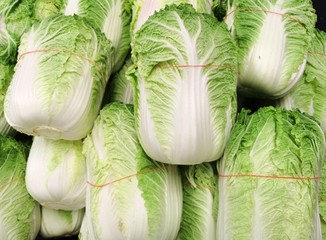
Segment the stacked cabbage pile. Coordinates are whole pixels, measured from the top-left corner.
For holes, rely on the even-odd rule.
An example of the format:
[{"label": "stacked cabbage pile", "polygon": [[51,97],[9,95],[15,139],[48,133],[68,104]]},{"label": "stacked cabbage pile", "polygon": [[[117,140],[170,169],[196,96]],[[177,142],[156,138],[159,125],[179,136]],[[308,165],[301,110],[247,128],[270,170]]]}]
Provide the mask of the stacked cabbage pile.
[{"label": "stacked cabbage pile", "polygon": [[203,0],[3,0],[0,6],[0,239],[17,240],[73,237],[85,240],[158,240],[218,239],[223,240],[256,239],[261,240],[288,239],[321,239],[326,236],[326,168],[324,164],[326,145],[325,137],[324,98],[326,87],[326,33],[315,28],[316,17],[311,0],[268,1],[240,0],[219,1]]}]

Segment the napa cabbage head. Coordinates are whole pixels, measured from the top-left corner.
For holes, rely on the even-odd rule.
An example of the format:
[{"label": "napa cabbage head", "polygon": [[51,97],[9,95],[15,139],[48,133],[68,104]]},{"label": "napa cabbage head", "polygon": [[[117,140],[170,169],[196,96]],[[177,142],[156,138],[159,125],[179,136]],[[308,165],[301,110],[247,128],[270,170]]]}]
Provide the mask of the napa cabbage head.
[{"label": "napa cabbage head", "polygon": [[302,75],[305,68],[308,48],[312,37],[313,31],[317,19],[311,0],[279,0],[273,1],[265,0],[261,1],[249,0],[229,0],[227,13],[224,19],[233,35],[239,48],[238,54],[239,72],[238,86],[240,92],[246,95],[264,98],[279,98],[288,92],[298,81]]},{"label": "napa cabbage head", "polygon": [[86,183],[86,161],[84,156],[82,153],[82,141],[80,140],[73,141],[63,140],[53,140],[40,137],[34,137],[28,158],[26,173],[26,185],[29,193],[43,206],[49,208],[68,211],[82,209],[85,205]]},{"label": "napa cabbage head", "polygon": [[99,30],[95,29],[83,18],[76,16],[53,15],[35,24],[30,30],[22,36],[19,51],[19,58],[12,81],[7,92],[4,106],[6,119],[13,128],[28,135],[41,136],[54,139],[78,140],[84,138],[92,128],[94,121],[98,114],[106,85],[112,68],[112,44]]},{"label": "napa cabbage head", "polygon": [[325,136],[317,121],[312,117],[297,110],[290,111],[272,107],[263,107],[251,114],[246,110],[241,111],[235,124],[222,159],[218,164],[219,180],[219,199],[217,231],[217,239],[227,240],[232,239],[264,239],[268,240],[275,239],[321,239],[320,221],[318,211],[318,197],[319,179],[321,172],[321,168],[325,153]]},{"label": "napa cabbage head", "polygon": [[325,101],[326,81],[326,32],[316,29],[315,28],[314,35],[308,53],[307,62],[305,70],[301,78],[293,89],[283,97],[277,100],[277,106],[284,108],[289,109],[297,108],[306,113],[315,117],[320,123],[325,134],[326,132],[326,105]]},{"label": "napa cabbage head", "polygon": [[132,56],[134,67],[128,70],[128,75],[131,79],[134,89],[134,97],[136,126],[140,141],[146,153],[153,159],[167,163],[189,165],[217,160],[223,153],[236,113],[236,73],[237,63],[236,59],[237,49],[225,23],[219,22],[211,15],[196,12],[191,4],[168,6],[151,16],[136,34]]},{"label": "napa cabbage head", "polygon": [[154,161],[147,156],[140,145],[135,128],[135,121],[133,113],[133,106],[120,103],[110,103],[103,108],[95,122],[93,130],[84,141],[84,153],[87,159],[88,179],[86,198],[86,220],[85,225],[88,234],[96,239],[147,239],[168,240],[176,238],[180,226],[182,207],[182,193],[181,178],[178,167],[174,165],[166,165]]},{"label": "napa cabbage head", "polygon": [[0,239],[13,240],[21,239],[34,240],[38,234],[40,227],[41,220],[39,204],[30,196],[26,188],[25,181],[26,158],[27,150],[23,144],[10,137],[0,135],[0,207]]},{"label": "napa cabbage head", "polygon": [[178,240],[187,240],[191,239],[196,240],[200,240],[204,239],[209,240],[216,240],[216,230],[218,206],[218,177],[216,169],[216,162],[206,163],[188,166],[182,166],[181,169],[183,189],[183,203],[182,218],[180,228],[178,235]]},{"label": "napa cabbage head", "polygon": [[77,210],[72,211],[56,210],[44,207],[41,207],[42,221],[40,231],[40,235],[44,238],[70,237],[75,236],[79,233],[84,215],[85,210],[84,208]]}]

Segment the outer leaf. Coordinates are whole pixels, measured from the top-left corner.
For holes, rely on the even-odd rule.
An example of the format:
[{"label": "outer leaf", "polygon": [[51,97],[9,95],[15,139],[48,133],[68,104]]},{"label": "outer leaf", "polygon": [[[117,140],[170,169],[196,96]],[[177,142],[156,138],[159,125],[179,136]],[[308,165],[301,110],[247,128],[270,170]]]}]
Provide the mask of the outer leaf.
[{"label": "outer leaf", "polygon": [[14,130],[7,122],[4,115],[4,102],[7,89],[11,81],[14,71],[14,65],[0,63],[0,134],[5,135],[12,135],[16,132]]},{"label": "outer leaf", "polygon": [[0,63],[15,63],[17,54],[17,48],[19,44],[21,35],[28,30],[35,21],[34,16],[34,0],[2,0],[0,4]]},{"label": "outer leaf", "polygon": [[119,70],[123,64],[126,57],[130,50],[130,32],[131,10],[131,5],[128,0],[68,0],[65,12],[66,15],[71,15],[76,14],[80,16],[84,17],[95,27],[99,28],[112,43],[114,47],[114,59],[112,72],[115,72]]},{"label": "outer leaf", "polygon": [[[33,135],[56,139],[77,140],[85,137],[92,127],[99,110],[107,80],[110,74],[112,47],[110,41],[92,27],[83,19],[77,16],[57,15],[46,19],[34,25],[30,31],[22,37],[19,53],[22,57],[16,66],[15,73],[7,93],[5,103],[5,115],[9,124],[19,131],[29,135]],[[45,50],[41,52],[32,51]]]},{"label": "outer leaf", "polygon": [[326,81],[326,57],[321,54],[326,54],[326,33],[315,28],[314,34],[308,54],[307,63],[304,74],[293,89],[286,95],[278,101],[278,106],[283,107],[287,109],[297,108],[304,112],[315,117],[320,123],[325,134],[326,132],[326,106],[325,101]]},{"label": "outer leaf", "polygon": [[134,126],[133,106],[116,103],[112,103],[107,105],[102,109],[91,133],[84,142],[84,152],[87,157],[88,171],[88,182],[101,187],[88,186],[86,204],[91,220],[87,222],[88,230],[94,232],[97,239],[156,239],[175,239],[180,225],[182,205],[182,195],[181,180],[177,166],[168,166],[157,163],[147,157],[140,146]]},{"label": "outer leaf", "polygon": [[[92,226],[91,221],[90,211],[89,210],[87,206],[85,213],[80,230],[79,234],[78,235],[78,239],[81,240],[96,240],[95,236],[94,235],[93,228],[92,228],[88,226]],[[89,193],[88,191],[87,193]]]},{"label": "outer leaf", "polygon": [[11,138],[0,135],[0,213],[0,239],[13,240],[21,239],[34,240],[38,233],[40,226],[40,211],[39,206],[28,193],[26,187],[24,177],[25,176],[26,160],[25,149],[23,145]]},{"label": "outer leaf", "polygon": [[121,70],[117,73],[112,76],[112,79],[110,84],[109,85],[108,102],[119,102],[127,104],[133,104],[133,90],[130,81],[126,75],[128,69],[131,65],[132,63],[130,58],[128,58]]},{"label": "outer leaf", "polygon": [[[274,1],[266,0],[259,1],[251,0],[233,0],[229,5],[226,22],[233,33],[239,47],[238,59],[239,63],[239,79],[238,83],[240,90],[245,93],[266,98],[276,98],[280,97],[290,90],[301,77],[305,67],[306,57],[316,20],[315,10],[313,8],[311,0],[272,0]],[[253,10],[242,10],[244,9],[255,9]]]},{"label": "outer leaf", "polygon": [[[267,107],[260,109],[251,115],[246,111],[242,111],[233,129],[224,155],[219,165],[219,174],[230,177],[219,177],[219,192],[218,239],[228,240],[233,239],[262,239],[266,240],[273,239],[321,239],[320,221],[318,211],[318,195],[319,179],[285,179],[255,176],[268,176],[298,178],[315,178],[320,176],[321,168],[325,150],[325,137],[318,123],[311,117],[298,111],[291,111]],[[232,175],[243,175],[238,177]]]},{"label": "outer leaf", "polygon": [[82,141],[52,140],[39,137],[34,137],[33,143],[29,154],[26,172],[26,183],[29,193],[43,206],[54,209],[59,209],[68,211],[82,209],[85,205],[86,183],[86,163],[85,158],[82,153]]},{"label": "outer leaf", "polygon": [[188,166],[182,169],[183,183],[183,208],[182,219],[178,239],[190,240],[194,240],[196,239],[201,240],[203,239],[210,240],[216,239],[217,209],[218,205],[215,198],[218,198],[217,192],[218,192],[217,186],[218,176],[216,171],[211,163],[204,163],[196,165]]},{"label": "outer leaf", "polygon": [[[134,82],[134,95],[136,124],[141,143],[146,153],[155,160],[167,163],[180,164],[193,164],[217,160],[220,157],[224,149],[236,112],[236,77],[234,71],[236,67],[236,48],[224,23],[220,23],[210,15],[197,13],[191,5],[174,6],[174,5],[152,15],[137,33],[134,46],[133,59],[136,66]],[[172,66],[198,65],[204,67],[174,67]]]},{"label": "outer leaf", "polygon": [[131,37],[133,41],[136,33],[147,20],[148,18],[156,12],[164,8],[168,5],[175,4],[179,5],[180,4],[191,4],[198,12],[203,13],[211,13],[212,7],[212,0],[134,0],[132,11],[133,13],[131,25]]}]

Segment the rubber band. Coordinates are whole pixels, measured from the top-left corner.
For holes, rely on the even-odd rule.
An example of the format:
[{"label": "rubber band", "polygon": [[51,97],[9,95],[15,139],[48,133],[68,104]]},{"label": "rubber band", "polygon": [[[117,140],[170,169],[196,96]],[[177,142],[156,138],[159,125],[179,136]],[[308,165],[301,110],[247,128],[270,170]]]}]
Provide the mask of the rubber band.
[{"label": "rubber band", "polygon": [[176,167],[176,165],[169,165],[167,166],[159,167],[147,170],[130,175],[124,177],[107,183],[101,185],[97,185],[90,183],[92,182],[86,181],[90,186],[100,188],[117,182],[123,180],[136,176],[142,174],[150,172],[161,169],[164,169],[170,167]]},{"label": "rubber band", "polygon": [[[200,188],[212,190],[217,190],[214,188],[205,186],[197,185],[194,187]],[[189,183],[187,183],[183,185],[187,186],[193,186],[193,185]]]},{"label": "rubber band", "polygon": [[274,176],[258,175],[219,175],[219,177],[227,178],[228,177],[245,177],[262,178],[269,178],[284,179],[301,180],[309,180],[320,179],[320,177],[309,177],[311,178],[305,177],[292,177],[278,176]]},{"label": "rubber band", "polygon": [[22,177],[19,177],[7,183],[2,186],[0,186],[0,190],[1,189],[14,182],[19,180],[26,177],[24,176],[20,176]]},{"label": "rubber band", "polygon": [[321,55],[326,56],[326,54],[325,53],[315,52],[308,52],[308,53]]},{"label": "rubber band", "polygon": [[22,57],[28,54],[34,53],[49,52],[62,52],[70,54],[76,56],[85,60],[97,67],[100,70],[104,80],[107,82],[105,75],[103,71],[100,66],[93,61],[87,58],[76,53],[65,50],[55,49],[46,49],[44,50],[37,50],[25,52],[21,54],[18,58],[17,63],[22,59]]},{"label": "rubber band", "polygon": [[296,19],[288,15],[280,13],[267,10],[258,9],[244,8],[242,9],[235,9],[233,10],[224,17],[224,22],[226,18],[230,15],[239,10],[246,11],[257,11],[270,13],[280,15],[288,18],[295,21],[301,25],[303,26],[305,25]]}]

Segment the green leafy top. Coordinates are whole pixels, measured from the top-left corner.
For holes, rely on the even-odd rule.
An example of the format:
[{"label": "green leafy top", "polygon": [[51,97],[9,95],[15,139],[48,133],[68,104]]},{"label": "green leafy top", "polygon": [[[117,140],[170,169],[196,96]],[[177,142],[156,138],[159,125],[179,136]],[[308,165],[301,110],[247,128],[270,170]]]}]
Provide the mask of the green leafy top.
[{"label": "green leafy top", "polygon": [[132,15],[131,30],[131,37],[133,41],[136,33],[140,28],[147,20],[149,16],[153,15],[156,12],[170,5],[178,5],[191,4],[198,12],[202,13],[206,13],[210,14],[212,7],[212,0],[197,0],[193,1],[187,0],[159,0],[155,1],[147,0],[134,0],[134,3],[132,7],[133,17]]}]

